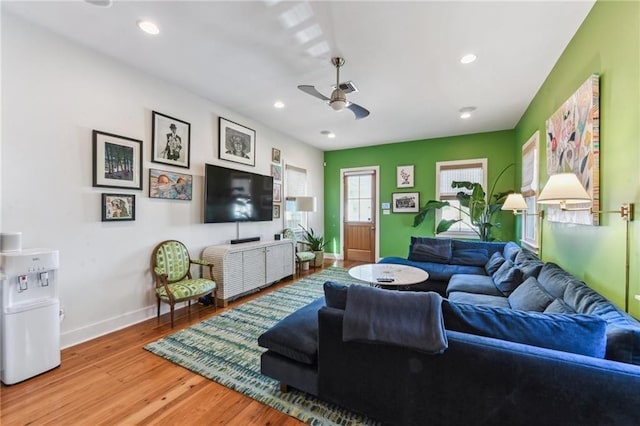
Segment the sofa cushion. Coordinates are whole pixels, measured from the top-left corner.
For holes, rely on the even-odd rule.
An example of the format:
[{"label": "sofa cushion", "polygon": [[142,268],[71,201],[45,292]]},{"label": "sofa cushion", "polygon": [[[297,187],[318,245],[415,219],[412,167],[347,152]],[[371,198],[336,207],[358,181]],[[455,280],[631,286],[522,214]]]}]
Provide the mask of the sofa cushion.
[{"label": "sofa cushion", "polygon": [[522,248],[515,243],[510,241],[506,243],[503,250],[503,254],[505,258],[505,259],[510,260],[513,262],[520,251],[522,251]]},{"label": "sofa cushion", "polygon": [[576,313],[575,311],[560,299],[554,299],[552,303],[547,306],[544,310],[545,313],[555,313],[572,314]]},{"label": "sofa cushion", "polygon": [[451,257],[452,253],[452,243],[451,239],[447,238],[415,237],[411,237],[409,257],[410,260],[427,262],[447,263]]},{"label": "sofa cushion", "polygon": [[322,297],[301,308],[283,319],[261,335],[259,336],[258,341],[259,346],[264,347],[283,356],[299,362],[311,365],[315,364],[317,359],[318,337],[318,312],[321,307],[325,305],[325,299]]},{"label": "sofa cushion", "polygon": [[492,276],[495,285],[501,292],[505,296],[509,296],[516,288],[516,287],[522,283],[522,274],[519,268],[510,260],[506,259],[504,263],[500,267]]},{"label": "sofa cushion", "polygon": [[443,301],[443,313],[446,329],[484,336],[536,346],[600,358],[604,357],[606,342],[606,322],[597,316],[575,314],[571,315],[559,314],[549,314],[534,312],[527,312],[496,307],[480,306],[453,302],[449,299]]},{"label": "sofa cushion", "polygon": [[499,296],[482,294],[476,294],[464,292],[453,292],[448,295],[449,300],[456,303],[462,303],[476,305],[481,305],[506,308],[510,308],[510,306],[507,298],[503,296]]},{"label": "sofa cushion", "polygon": [[348,287],[347,285],[330,281],[326,281],[323,286],[325,296],[326,306],[333,308],[344,310],[346,306],[347,295],[348,291]]},{"label": "sofa cushion", "polygon": [[484,267],[467,265],[455,265],[444,263],[427,262],[413,261],[405,258],[397,257],[386,257],[377,262],[383,264],[398,264],[412,266],[419,268],[428,272],[429,274],[429,281],[447,281],[455,274],[474,274],[485,275]]},{"label": "sofa cushion", "polygon": [[503,254],[499,252],[495,252],[490,258],[488,262],[484,266],[487,275],[492,276],[502,265],[505,261]]},{"label": "sofa cushion", "polygon": [[464,265],[483,266],[487,263],[489,259],[488,254],[488,250],[479,248],[475,249],[454,249],[452,252],[452,256],[447,263],[459,265]]},{"label": "sofa cushion", "polygon": [[484,294],[496,296],[503,296],[501,292],[496,287],[491,277],[483,275],[461,274],[456,274],[451,277],[447,287],[447,293],[458,292],[464,292],[478,294]]},{"label": "sofa cushion", "polygon": [[537,277],[544,264],[535,254],[527,250],[521,249],[517,254],[514,262],[519,268],[522,272],[524,281],[525,280],[530,277]]},{"label": "sofa cushion", "polygon": [[542,312],[555,300],[543,287],[542,288],[534,277],[530,277],[520,285],[509,295],[508,300],[511,308],[524,311],[531,311]]},{"label": "sofa cushion", "polygon": [[556,298],[563,299],[566,286],[572,282],[581,282],[575,277],[567,272],[559,266],[551,262],[547,262],[541,269],[537,278],[540,284],[550,293]]}]

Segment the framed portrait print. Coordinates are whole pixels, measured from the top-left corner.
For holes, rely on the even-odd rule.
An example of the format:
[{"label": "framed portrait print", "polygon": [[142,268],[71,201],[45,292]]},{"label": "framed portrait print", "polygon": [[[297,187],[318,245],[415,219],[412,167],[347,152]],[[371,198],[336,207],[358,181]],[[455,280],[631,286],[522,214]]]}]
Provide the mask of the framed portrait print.
[{"label": "framed portrait print", "polygon": [[192,200],[192,183],[193,179],[192,175],[166,171],[155,169],[149,169],[149,198],[157,198],[179,200]]},{"label": "framed portrait print", "polygon": [[190,168],[190,124],[184,121],[153,111],[152,114],[152,162],[161,163],[186,168]]},{"label": "framed portrait print", "polygon": [[274,183],[273,186],[273,202],[281,202],[281,184],[277,183]]},{"label": "framed portrait print", "polygon": [[219,145],[218,150],[220,159],[239,163],[252,166],[255,166],[255,146],[256,132],[251,129],[223,118],[219,116]]},{"label": "framed portrait print", "polygon": [[133,189],[142,190],[142,141],[126,137],[99,131],[93,129],[93,187],[107,187]]},{"label": "framed portrait print", "polygon": [[412,188],[414,185],[414,165],[404,165],[402,166],[397,166],[397,188]]},{"label": "framed portrait print", "polygon": [[281,209],[279,204],[274,204],[273,207],[273,219],[279,219],[281,216]]},{"label": "framed portrait print", "polygon": [[281,165],[275,164],[271,164],[271,175],[274,179],[276,181],[281,181],[282,179],[282,169]]},{"label": "framed portrait print", "polygon": [[417,213],[419,210],[419,192],[411,192],[409,193],[392,193],[392,209],[393,213]]},{"label": "framed portrait print", "polygon": [[116,194],[102,193],[102,221],[131,221],[135,220],[135,195],[131,194]]},{"label": "framed portrait print", "polygon": [[278,165],[281,161],[281,152],[280,150],[276,148],[272,148],[272,162],[274,163],[278,163]]}]

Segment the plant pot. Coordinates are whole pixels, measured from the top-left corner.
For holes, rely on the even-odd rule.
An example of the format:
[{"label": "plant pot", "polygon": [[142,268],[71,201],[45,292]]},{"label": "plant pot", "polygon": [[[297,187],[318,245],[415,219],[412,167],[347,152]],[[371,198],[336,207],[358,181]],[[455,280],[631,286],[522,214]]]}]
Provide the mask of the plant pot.
[{"label": "plant pot", "polygon": [[314,267],[321,267],[323,266],[324,256],[324,251],[314,251],[315,256],[316,256],[313,262],[314,262]]}]

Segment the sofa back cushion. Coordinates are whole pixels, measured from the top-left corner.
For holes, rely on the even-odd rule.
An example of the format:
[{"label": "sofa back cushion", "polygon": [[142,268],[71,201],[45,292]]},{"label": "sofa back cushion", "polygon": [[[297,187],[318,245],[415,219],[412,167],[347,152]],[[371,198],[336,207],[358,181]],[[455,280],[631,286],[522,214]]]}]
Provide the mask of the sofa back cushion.
[{"label": "sofa back cushion", "polygon": [[511,241],[506,243],[503,249],[503,254],[505,258],[506,259],[515,262],[516,255],[523,249],[515,243]]},{"label": "sofa back cushion", "polygon": [[583,315],[548,314],[535,312],[527,312],[504,308],[458,303],[454,303],[445,299],[443,303],[443,314],[446,329],[489,337],[541,347],[601,358],[605,355],[606,339],[606,322],[597,316]]},{"label": "sofa back cushion", "polygon": [[519,268],[510,260],[506,259],[498,269],[492,276],[495,285],[507,298],[522,282],[522,274]]},{"label": "sofa back cushion", "polygon": [[323,286],[325,296],[326,306],[337,309],[344,310],[346,306],[348,287],[347,285],[330,281],[326,281]]},{"label": "sofa back cushion", "polygon": [[525,280],[530,277],[535,277],[537,278],[544,264],[535,254],[527,250],[521,249],[517,254],[514,262],[519,268],[522,272]]},{"label": "sofa back cushion", "polygon": [[450,259],[452,255],[452,240],[448,238],[415,237],[411,237],[411,241],[408,260],[427,262],[442,263],[447,263]]},{"label": "sofa back cushion", "polygon": [[534,277],[529,277],[509,295],[508,300],[511,308],[524,311],[530,311],[543,312],[555,299],[542,287],[540,285]]}]

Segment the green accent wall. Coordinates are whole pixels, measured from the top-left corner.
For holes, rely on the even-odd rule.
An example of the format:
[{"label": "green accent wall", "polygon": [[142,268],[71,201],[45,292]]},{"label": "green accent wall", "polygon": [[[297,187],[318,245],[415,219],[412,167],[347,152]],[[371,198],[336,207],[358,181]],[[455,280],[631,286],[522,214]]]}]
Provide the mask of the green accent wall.
[{"label": "green accent wall", "polygon": [[[598,1],[560,58],[515,128],[518,150],[536,130],[540,131],[540,182],[543,186],[547,179],[545,121],[593,72],[600,74],[600,210],[618,210],[624,202],[640,202],[640,1]],[[562,224],[543,221],[543,259],[557,263],[581,279],[622,308],[624,308],[625,224],[618,214],[601,214],[601,227]],[[630,312],[636,317],[640,317],[640,301],[634,299],[634,295],[640,294],[640,272],[639,265],[640,239],[638,209],[636,204],[634,222],[629,223],[630,253],[630,291],[629,304]],[[518,158],[518,177],[520,174],[520,162]]]},{"label": "green accent wall", "polygon": [[[435,198],[435,178],[436,162],[482,158],[488,158],[488,185],[491,185],[499,173],[514,160],[516,149],[515,134],[513,130],[432,139],[404,142],[350,149],[325,152],[325,220],[324,227],[328,253],[341,253],[340,244],[340,203],[341,169],[345,169],[370,166],[379,166],[380,196],[377,205],[377,210],[380,238],[380,256],[407,256],[410,236],[433,236],[435,227],[432,215],[419,228],[413,228],[414,213],[394,213],[382,216],[381,203],[391,203],[392,192],[419,192],[421,205]],[[396,166],[413,164],[415,173],[414,188],[396,188]],[[513,215],[508,212],[500,212],[502,228],[498,230],[499,239],[506,241],[513,239]],[[503,176],[496,187],[496,191],[505,191],[514,188],[515,178],[515,168],[511,167]]]}]

